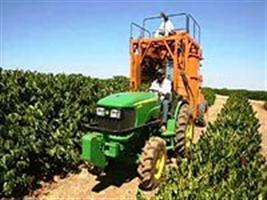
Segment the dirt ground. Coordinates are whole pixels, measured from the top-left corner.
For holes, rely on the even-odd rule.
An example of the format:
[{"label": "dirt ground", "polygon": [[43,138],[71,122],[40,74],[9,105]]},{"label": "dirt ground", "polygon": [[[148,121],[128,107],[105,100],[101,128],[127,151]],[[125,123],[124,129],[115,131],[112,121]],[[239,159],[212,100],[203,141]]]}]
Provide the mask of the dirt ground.
[{"label": "dirt ground", "polygon": [[259,131],[262,135],[262,150],[261,148],[262,153],[265,157],[267,160],[267,112],[263,107],[264,102],[262,101],[250,100],[250,102],[253,108],[256,113],[256,117],[258,118],[261,126],[260,125]]},{"label": "dirt ground", "polygon": [[[69,174],[66,178],[60,179],[59,177],[55,177],[53,183],[47,184],[42,188],[36,191],[34,195],[25,199],[47,199],[51,200],[60,199],[91,199],[89,200],[105,199],[112,200],[123,199],[127,200],[134,199],[138,189],[138,181],[136,177],[135,169],[126,169],[121,166],[118,170],[117,166],[112,170],[111,168],[112,173],[108,173],[108,175],[104,176],[99,179],[95,176],[90,174],[85,168],[82,168],[80,173],[76,174]],[[252,105],[254,110],[257,112],[257,116],[261,124],[260,131],[262,134],[262,152],[267,158],[267,111],[262,108],[263,102],[259,101],[250,101]],[[209,122],[213,122],[216,118],[217,115],[228,98],[224,96],[217,95],[217,97],[214,105],[209,108],[209,112],[208,117]],[[204,128],[196,128],[195,132],[194,143],[199,139],[200,135]],[[151,196],[151,193],[146,195]]]}]

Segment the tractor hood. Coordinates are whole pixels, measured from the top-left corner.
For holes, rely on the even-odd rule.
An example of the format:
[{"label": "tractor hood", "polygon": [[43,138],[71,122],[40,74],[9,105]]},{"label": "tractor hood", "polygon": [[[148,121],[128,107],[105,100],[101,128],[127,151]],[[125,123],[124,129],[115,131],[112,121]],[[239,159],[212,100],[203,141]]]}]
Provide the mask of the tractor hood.
[{"label": "tractor hood", "polygon": [[151,102],[157,102],[158,100],[158,95],[154,93],[150,92],[122,92],[124,93],[119,93],[111,95],[99,100],[97,103],[98,106],[117,107],[134,107],[141,104]]}]

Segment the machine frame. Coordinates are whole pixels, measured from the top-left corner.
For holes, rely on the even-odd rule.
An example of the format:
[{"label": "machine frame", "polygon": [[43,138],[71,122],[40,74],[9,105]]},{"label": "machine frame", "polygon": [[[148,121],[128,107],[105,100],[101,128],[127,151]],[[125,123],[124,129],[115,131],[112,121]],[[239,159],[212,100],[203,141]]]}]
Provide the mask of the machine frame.
[{"label": "machine frame", "polygon": [[[179,156],[187,156],[188,150],[192,142],[195,122],[199,115],[199,105],[205,101],[201,91],[202,77],[199,72],[200,64],[202,57],[202,51],[200,47],[200,27],[194,18],[190,15],[185,13],[168,15],[170,19],[174,17],[185,17],[186,26],[175,30],[168,36],[153,37],[150,31],[146,29],[146,24],[152,20],[159,19],[160,17],[144,18],[142,27],[135,23],[131,23],[130,54],[130,85],[131,91],[122,93],[114,94],[101,99],[97,103],[98,115],[96,111],[96,121],[92,120],[90,124],[86,127],[88,131],[82,138],[82,159],[88,161],[96,168],[106,169],[109,165],[110,161],[139,164],[137,169],[141,188],[150,190],[157,187],[161,180],[166,163],[167,157],[167,151],[172,151]],[[166,70],[168,62],[172,62],[172,66],[173,72],[171,77],[172,85],[171,104],[165,131],[162,129],[161,102],[158,94],[153,92],[139,92],[137,91],[143,83],[147,83],[151,84],[154,78],[154,73],[147,72],[148,69],[156,72],[158,68],[162,68]],[[133,37],[133,29],[136,28],[141,32],[138,37]],[[192,23],[193,37],[190,36],[190,26]],[[111,116],[111,113],[118,113],[117,117]]]},{"label": "machine frame", "polygon": [[[200,27],[196,20],[189,14],[185,13],[180,13],[178,14],[174,14],[168,15],[169,19],[177,17],[183,17],[186,22],[186,27],[182,28],[177,28],[171,36],[153,37],[150,31],[146,29],[147,22],[153,20],[162,18],[160,16],[145,18],[142,26],[135,23],[131,23],[130,32],[131,32],[130,47],[130,62],[131,66],[130,71],[131,90],[136,91],[144,81],[142,80],[146,77],[141,73],[144,68],[144,59],[147,57],[151,58],[163,63],[168,59],[173,61],[173,72],[172,76],[173,90],[177,94],[181,96],[189,103],[192,110],[192,115],[195,120],[198,114],[198,103],[205,100],[200,90],[202,82],[202,77],[200,74],[200,62],[202,59],[202,51],[200,47]],[[140,35],[137,37],[132,36],[134,28],[140,29]],[[144,37],[146,32],[149,37]],[[191,32],[190,27],[194,27]],[[192,36],[190,35],[192,31]]]}]

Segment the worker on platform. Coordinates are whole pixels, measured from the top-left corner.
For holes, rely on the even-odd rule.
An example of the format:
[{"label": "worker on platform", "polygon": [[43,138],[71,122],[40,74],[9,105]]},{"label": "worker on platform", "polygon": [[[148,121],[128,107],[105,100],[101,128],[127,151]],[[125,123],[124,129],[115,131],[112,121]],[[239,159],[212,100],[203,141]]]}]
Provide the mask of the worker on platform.
[{"label": "worker on platform", "polygon": [[169,16],[167,16],[162,12],[161,11],[160,15],[163,19],[163,21],[159,27],[157,31],[156,31],[154,36],[157,37],[164,36],[168,36],[172,34],[174,32],[175,28],[173,24],[168,17]]},{"label": "worker on platform", "polygon": [[165,71],[161,68],[157,71],[156,76],[156,80],[153,81],[151,85],[150,90],[158,93],[160,97],[160,99],[162,103],[162,108],[163,116],[162,121],[163,119],[163,124],[166,126],[168,115],[169,105],[170,101],[171,89],[171,81],[166,78]]}]

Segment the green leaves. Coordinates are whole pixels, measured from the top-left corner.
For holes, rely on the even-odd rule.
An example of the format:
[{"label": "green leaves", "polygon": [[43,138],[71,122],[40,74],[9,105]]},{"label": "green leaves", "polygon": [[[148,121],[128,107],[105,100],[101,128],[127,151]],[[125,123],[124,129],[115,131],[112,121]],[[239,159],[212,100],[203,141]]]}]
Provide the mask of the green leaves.
[{"label": "green leaves", "polygon": [[208,106],[210,106],[214,104],[216,97],[216,95],[213,89],[207,88],[203,88],[202,91],[205,98],[208,103]]},{"label": "green leaves", "polygon": [[259,123],[252,108],[247,99],[235,96],[230,96],[220,113],[217,119],[213,124],[209,124],[206,131],[202,134],[197,144],[193,145],[191,149],[190,160],[181,160],[178,169],[170,168],[167,173],[167,177],[154,198],[158,199],[259,199],[266,199],[267,195],[267,166],[264,162],[261,153],[260,155],[261,136],[258,131]]},{"label": "green leaves", "polygon": [[267,92],[265,91],[254,91],[256,90],[251,91],[243,89],[228,89],[224,88],[222,89],[218,89],[204,88],[204,90],[212,90],[217,94],[223,95],[227,96],[234,95],[242,97],[246,97],[248,99],[260,100],[267,101]]},{"label": "green leaves", "polygon": [[40,177],[51,176],[56,173],[66,172],[74,168],[81,162],[80,157],[80,140],[83,133],[81,129],[83,123],[88,123],[90,119],[90,112],[95,112],[96,100],[113,92],[119,92],[128,90],[129,80],[124,77],[116,77],[112,79],[101,80],[74,74],[69,75],[61,74],[56,75],[39,73],[26,72],[22,71],[0,70],[0,173],[0,196],[22,196],[35,187]]}]

